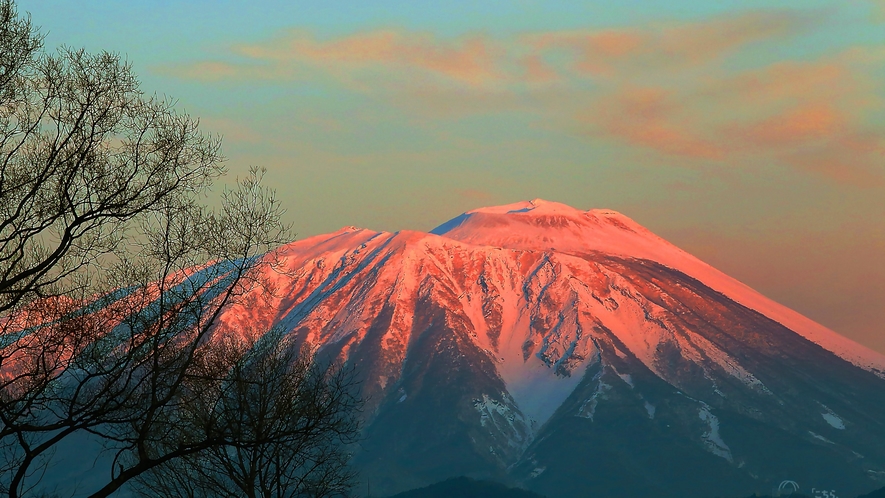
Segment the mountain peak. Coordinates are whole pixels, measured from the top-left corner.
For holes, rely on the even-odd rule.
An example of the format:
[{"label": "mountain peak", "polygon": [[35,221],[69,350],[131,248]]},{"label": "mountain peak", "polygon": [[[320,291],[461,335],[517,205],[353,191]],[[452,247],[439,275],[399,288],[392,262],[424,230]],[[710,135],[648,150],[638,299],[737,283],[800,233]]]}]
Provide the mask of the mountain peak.
[{"label": "mountain peak", "polygon": [[435,228],[431,233],[468,244],[522,251],[539,251],[581,257],[591,254],[599,253],[625,258],[650,260],[679,271],[694,278],[739,303],[753,309],[795,331],[812,341],[859,365],[881,372],[885,364],[885,356],[867,349],[795,312],[767,298],[740,282],[726,275],[658,236],[623,214],[609,209],[594,209],[583,211],[561,203],[539,199],[500,206],[480,208],[469,211]]},{"label": "mountain peak", "polygon": [[530,213],[534,215],[561,214],[568,214],[580,216],[586,212],[562,203],[536,198],[536,199],[497,206],[482,207],[469,211],[464,214],[475,214],[479,213],[494,214],[517,214]]},{"label": "mountain peak", "polygon": [[558,252],[581,254],[599,252],[656,259],[657,252],[648,253],[641,251],[644,246],[658,246],[672,248],[670,244],[659,238],[628,217],[609,209],[580,210],[565,204],[537,198],[532,200],[497,206],[483,207],[468,211],[433,229],[431,233],[464,242],[520,250],[554,250]]}]

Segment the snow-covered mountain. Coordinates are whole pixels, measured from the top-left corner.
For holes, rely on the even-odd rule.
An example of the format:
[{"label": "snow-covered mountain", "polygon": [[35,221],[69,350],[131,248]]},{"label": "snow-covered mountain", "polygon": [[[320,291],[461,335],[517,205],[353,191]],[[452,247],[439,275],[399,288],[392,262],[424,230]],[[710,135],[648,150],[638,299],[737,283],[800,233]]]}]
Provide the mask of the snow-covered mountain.
[{"label": "snow-covered mountain", "polygon": [[787,478],[806,488],[834,489],[848,496],[882,486],[885,481],[885,358],[770,300],[649,232],[626,216],[607,210],[582,211],[557,203],[538,200],[466,212],[429,233],[409,231],[385,233],[351,227],[288,244],[271,256],[275,263],[265,276],[274,287],[253,292],[222,314],[223,327],[256,329],[279,325],[325,354],[357,367],[368,402],[366,436],[355,459],[376,493],[393,493],[459,475],[505,479],[552,496],[707,496],[768,491]]}]

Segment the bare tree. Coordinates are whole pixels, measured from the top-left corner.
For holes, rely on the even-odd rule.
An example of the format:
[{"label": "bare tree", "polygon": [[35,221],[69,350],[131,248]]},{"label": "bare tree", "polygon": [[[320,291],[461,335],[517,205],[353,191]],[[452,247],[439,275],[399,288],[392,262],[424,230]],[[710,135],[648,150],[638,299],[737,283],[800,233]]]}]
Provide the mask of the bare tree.
[{"label": "bare tree", "polygon": [[200,374],[188,386],[201,392],[200,401],[182,405],[180,435],[166,438],[165,446],[178,444],[178,440],[192,434],[224,433],[230,444],[217,446],[158,467],[140,477],[138,490],[143,496],[167,498],[230,497],[268,498],[341,496],[353,486],[354,473],[348,468],[350,445],[357,440],[360,430],[358,417],[361,400],[355,395],[356,387],[352,371],[323,365],[307,350],[298,350],[276,330],[255,339],[242,340],[241,336],[234,336],[207,346],[201,362]]},{"label": "bare tree", "polygon": [[[143,95],[129,65],[117,55],[64,48],[47,54],[29,18],[18,16],[12,0],[0,0],[0,291],[0,491],[12,497],[37,494],[45,477],[58,469],[51,464],[59,445],[77,436],[100,442],[113,460],[104,471],[105,479],[89,496],[106,497],[137,477],[181,460],[191,469],[201,460],[241,465],[246,457],[266,462],[241,475],[229,471],[226,477],[243,483],[241,489],[301,489],[326,471],[343,479],[321,478],[342,490],[348,475],[337,471],[347,455],[324,459],[330,443],[351,434],[348,424],[322,411],[354,407],[342,390],[348,383],[334,374],[316,371],[298,356],[276,387],[305,409],[303,423],[287,417],[281,429],[273,417],[286,407],[259,389],[273,379],[255,382],[264,367],[280,369],[291,358],[273,348],[257,355],[245,352],[224,371],[212,338],[221,311],[256,284],[257,266],[273,263],[265,254],[288,237],[280,222],[281,210],[272,192],[261,186],[258,170],[222,194],[221,206],[213,212],[201,204],[204,194],[223,172],[219,140],[201,133],[194,118],[175,112],[171,101]],[[279,453],[288,445],[267,446],[274,437],[289,437],[310,450],[294,454]],[[331,424],[325,432],[309,424]],[[241,420],[235,408],[251,414]]]},{"label": "bare tree", "polygon": [[11,1],[5,0],[0,3],[0,102],[5,103],[16,99],[16,90],[20,86],[12,83],[21,75],[22,69],[32,61],[34,56],[40,48],[42,39],[35,32],[28,17],[19,18]]}]

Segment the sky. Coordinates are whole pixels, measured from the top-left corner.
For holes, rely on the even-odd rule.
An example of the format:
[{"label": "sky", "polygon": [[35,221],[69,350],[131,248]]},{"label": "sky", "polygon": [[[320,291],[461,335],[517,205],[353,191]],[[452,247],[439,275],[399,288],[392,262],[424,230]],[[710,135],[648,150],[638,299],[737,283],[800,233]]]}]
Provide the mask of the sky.
[{"label": "sky", "polygon": [[885,0],[709,1],[690,0],[544,1],[252,1],[19,0],[18,5],[46,35],[46,47],[68,46],[124,54],[146,91],[176,99],[176,108],[200,119],[203,131],[221,135],[231,177],[244,174],[251,165],[265,167],[299,239],[353,225],[378,230],[428,230],[471,208],[541,198],[580,207],[617,209],[664,238],[772,298],[861,343],[885,352]]}]

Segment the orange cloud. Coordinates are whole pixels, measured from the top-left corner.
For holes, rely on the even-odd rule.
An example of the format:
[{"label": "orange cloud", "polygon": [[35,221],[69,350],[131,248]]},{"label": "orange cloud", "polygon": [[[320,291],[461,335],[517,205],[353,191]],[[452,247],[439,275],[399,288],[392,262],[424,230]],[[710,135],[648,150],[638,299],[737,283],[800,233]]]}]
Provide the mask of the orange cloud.
[{"label": "orange cloud", "polygon": [[180,64],[158,67],[154,71],[164,75],[185,79],[207,82],[211,82],[234,78],[239,72],[239,68],[232,64],[226,62],[208,61],[193,62],[195,63]]},{"label": "orange cloud", "polygon": [[579,119],[602,135],[617,138],[631,145],[650,148],[669,155],[686,156],[696,158],[717,159],[723,156],[724,150],[703,136],[698,130],[699,126],[691,116],[680,114],[681,110],[675,101],[672,93],[659,88],[622,89],[616,94],[607,96],[604,101]]},{"label": "orange cloud", "polygon": [[814,17],[807,14],[788,11],[756,11],[733,17],[722,17],[708,21],[687,24],[664,29],[652,40],[655,52],[662,56],[669,56],[671,63],[677,61],[683,64],[695,64],[718,58],[746,45],[763,41],[788,37],[794,35],[814,22]]},{"label": "orange cloud", "polygon": [[266,42],[235,46],[233,54],[246,59],[248,63],[205,61],[165,69],[166,74],[207,81],[238,77],[284,79],[305,75],[302,66],[318,67],[346,82],[354,71],[377,69],[385,71],[390,79],[408,80],[423,75],[436,75],[470,87],[558,81],[561,68],[545,61],[545,55],[564,51],[571,55],[570,67],[579,74],[617,76],[624,72],[705,63],[749,43],[789,35],[808,22],[808,16],[787,12],[752,12],[736,17],[723,17],[699,22],[597,30],[552,31],[529,34],[515,38],[493,39],[480,34],[452,39],[441,39],[428,33],[388,29],[370,31],[324,40],[305,30],[291,29]]},{"label": "orange cloud", "polygon": [[[620,78],[631,75],[701,64],[718,59],[747,44],[791,35],[809,22],[807,15],[790,12],[751,12],[741,15],[694,22],[595,30],[550,31],[528,34],[513,38],[495,39],[479,34],[451,39],[441,39],[428,33],[389,29],[370,31],[324,40],[305,30],[291,29],[266,42],[233,47],[233,54],[247,61],[229,62],[207,61],[166,69],[166,73],[181,77],[209,81],[236,77],[272,79],[289,79],[309,72],[306,68],[319,68],[340,81],[351,83],[355,71],[383,72],[386,83],[425,82],[425,76],[434,75],[471,87],[560,82],[565,68],[572,71],[572,77],[609,76]],[[549,61],[546,56],[564,52],[569,61],[556,63]]]},{"label": "orange cloud", "polygon": [[813,140],[818,141],[836,135],[844,133],[849,117],[839,110],[834,109],[829,103],[812,103],[793,109],[785,113],[775,115],[746,127],[741,133],[746,141],[762,146],[776,146],[797,144]]},{"label": "orange cloud", "polygon": [[588,135],[617,140],[629,146],[650,149],[661,154],[736,166],[755,164],[777,164],[802,172],[811,173],[838,183],[867,187],[885,185],[885,125],[870,118],[870,113],[885,110],[871,75],[855,62],[877,60],[852,52],[808,63],[778,63],[730,76],[711,77],[688,85],[631,86],[630,80],[619,82],[595,98],[587,108],[577,114],[576,119]]},{"label": "orange cloud", "polygon": [[648,42],[647,36],[633,30],[605,30],[601,31],[565,31],[537,33],[521,38],[536,54],[560,50],[570,50],[576,57],[572,66],[580,72],[592,74],[603,74],[611,72],[613,63],[618,59],[626,57],[642,49]]},{"label": "orange cloud", "polygon": [[361,68],[377,65],[404,70],[420,70],[444,76],[469,85],[480,85],[500,78],[494,55],[494,50],[488,41],[481,37],[469,37],[453,42],[440,41],[428,34],[387,30],[374,31],[356,34],[336,40],[320,41],[309,33],[295,30],[269,44],[242,46],[237,49],[238,53],[257,60],[272,61],[279,63],[306,63],[335,70]]},{"label": "orange cloud", "polygon": [[546,83],[560,80],[560,76],[551,66],[544,62],[540,54],[535,53],[524,57],[520,61],[525,70],[524,78],[527,83]]},{"label": "orange cloud", "polygon": [[446,39],[427,33],[388,29],[363,32],[325,40],[305,31],[291,30],[268,42],[234,47],[231,62],[206,62],[174,68],[168,73],[208,81],[233,78],[290,81],[301,78],[330,78],[350,91],[373,95],[418,118],[457,118],[472,114],[516,112],[531,116],[538,127],[569,132],[671,156],[722,165],[777,164],[843,182],[863,184],[884,176],[882,156],[885,123],[870,117],[885,110],[881,97],[881,78],[876,72],[885,60],[885,50],[861,47],[814,61],[769,61],[773,57],[765,49],[791,40],[816,23],[825,22],[821,12],[781,11],[755,11],[682,23],[665,22],[596,30],[549,31],[497,38],[482,34]]},{"label": "orange cloud", "polygon": [[868,119],[871,112],[885,109],[877,91],[877,83],[865,65],[873,64],[877,58],[851,50],[838,55],[807,63],[782,62],[718,81],[703,92],[705,98],[731,104],[722,106],[731,120],[721,126],[722,141],[727,141],[737,157],[750,157],[754,154],[768,155],[798,170],[813,172],[843,183],[867,186],[880,184],[885,176],[883,157],[885,129],[880,122]]},{"label": "orange cloud", "polygon": [[727,54],[752,43],[792,36],[812,22],[811,16],[787,11],[780,12],[758,11],[736,16],[728,16],[697,22],[648,26],[642,29],[634,27],[593,31],[565,31],[537,33],[523,37],[524,41],[536,51],[568,50],[575,54],[574,67],[578,72],[599,76],[622,76],[624,72],[629,72],[681,68],[719,60]]},{"label": "orange cloud", "polygon": [[739,105],[757,108],[769,108],[773,106],[794,105],[811,100],[827,101],[834,100],[843,100],[847,97],[856,98],[858,91],[865,91],[859,87],[858,74],[840,58],[828,58],[816,61],[799,63],[790,61],[779,62],[730,76],[721,77],[702,88],[702,96],[715,99],[729,98],[738,100]]}]

